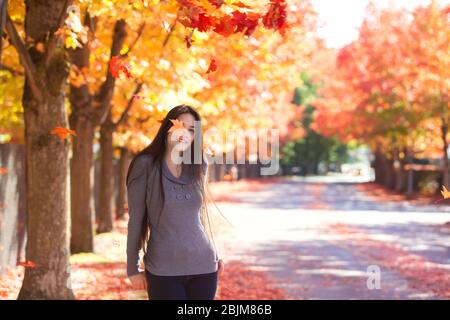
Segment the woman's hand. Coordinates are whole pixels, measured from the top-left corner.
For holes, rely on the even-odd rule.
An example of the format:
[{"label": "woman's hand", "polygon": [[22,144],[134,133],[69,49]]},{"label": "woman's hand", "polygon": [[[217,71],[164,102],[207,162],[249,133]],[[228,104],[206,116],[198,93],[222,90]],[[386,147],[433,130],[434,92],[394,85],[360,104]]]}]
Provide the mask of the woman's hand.
[{"label": "woman's hand", "polygon": [[129,277],[130,281],[131,281],[133,289],[138,290],[147,290],[147,284],[146,277],[144,272],[141,272],[137,274]]},{"label": "woman's hand", "polygon": [[219,259],[218,262],[218,268],[219,274],[223,274],[222,273],[224,269],[224,263],[222,259]]}]

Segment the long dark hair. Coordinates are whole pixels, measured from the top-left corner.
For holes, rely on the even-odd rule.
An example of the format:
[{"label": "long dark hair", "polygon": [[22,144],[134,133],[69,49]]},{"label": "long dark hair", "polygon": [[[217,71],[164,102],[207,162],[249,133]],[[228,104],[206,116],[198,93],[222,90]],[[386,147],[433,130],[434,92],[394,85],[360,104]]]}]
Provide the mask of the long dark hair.
[{"label": "long dark hair", "polygon": [[[182,114],[188,113],[192,115],[196,121],[202,121],[199,113],[192,107],[186,104],[182,104],[172,108],[166,115],[164,119],[160,121],[161,125],[155,137],[149,145],[134,156],[129,166],[126,178],[127,185],[131,169],[135,161],[138,156],[148,154],[152,155],[153,165],[158,164],[160,181],[159,181],[161,193],[161,203],[164,204],[165,198],[163,185],[162,162],[167,146],[167,140],[168,132],[173,124],[170,119],[175,120]],[[205,161],[203,149],[203,143],[199,143],[202,157],[202,164],[194,164],[194,143],[190,145],[191,151],[191,160],[190,164],[183,163],[183,169],[191,170],[195,184],[199,189],[202,195],[201,218],[201,222],[207,232],[207,234],[212,240],[215,248],[214,231],[209,216],[209,212],[207,204],[207,197],[210,201],[214,201],[208,188],[207,177],[203,171],[202,166]],[[145,210],[144,222],[141,230],[140,247],[146,254],[146,244],[148,240],[150,231],[147,221],[147,210]],[[202,141],[201,125],[196,127],[194,141]],[[158,224],[162,213],[163,206],[160,206],[160,210],[158,218]]]}]

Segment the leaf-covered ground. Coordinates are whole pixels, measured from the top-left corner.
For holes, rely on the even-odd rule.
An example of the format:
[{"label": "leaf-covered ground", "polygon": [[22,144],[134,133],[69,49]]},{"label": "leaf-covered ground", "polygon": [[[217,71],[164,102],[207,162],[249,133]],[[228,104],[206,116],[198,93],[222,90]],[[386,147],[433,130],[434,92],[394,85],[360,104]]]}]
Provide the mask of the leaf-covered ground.
[{"label": "leaf-covered ground", "polygon": [[[222,231],[218,247],[220,255],[225,260],[225,271],[219,277],[219,284],[216,299],[450,299],[450,258],[448,254],[450,230],[446,222],[450,220],[450,207],[442,202],[436,205],[434,200],[419,198],[408,201],[372,183],[357,183],[337,177],[282,178],[211,183],[211,191],[221,211],[233,226],[226,226],[216,213],[213,217]],[[95,253],[71,255],[72,287],[77,299],[148,299],[145,292],[132,290],[125,273],[126,220],[116,222],[115,232],[97,235],[95,239]],[[5,299],[15,299],[20,288],[24,267],[15,267],[0,281],[0,298]],[[375,290],[367,288],[368,270],[370,266],[380,267],[381,287]]]}]

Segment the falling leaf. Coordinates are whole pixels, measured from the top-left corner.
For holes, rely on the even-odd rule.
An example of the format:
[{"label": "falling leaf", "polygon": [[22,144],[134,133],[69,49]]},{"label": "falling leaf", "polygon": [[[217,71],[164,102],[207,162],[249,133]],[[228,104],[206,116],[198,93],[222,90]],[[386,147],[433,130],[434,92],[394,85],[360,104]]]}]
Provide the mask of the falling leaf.
[{"label": "falling leaf", "polygon": [[119,72],[121,67],[121,63],[119,58],[117,57],[119,56],[113,56],[110,61],[109,64],[109,70],[114,78],[120,77],[119,76]]},{"label": "falling leaf", "polygon": [[173,124],[173,125],[169,130],[168,132],[172,132],[178,129],[185,129],[184,126],[183,122],[177,119],[169,119]]},{"label": "falling leaf", "polygon": [[77,136],[76,135],[75,131],[67,128],[61,127],[54,127],[56,128],[52,129],[51,134],[57,135],[61,140],[64,140],[69,134],[73,135]]},{"label": "falling leaf", "polygon": [[121,71],[125,74],[127,78],[132,78],[131,70],[131,66],[128,62],[124,62],[122,65]]},{"label": "falling leaf", "polygon": [[446,188],[444,184],[443,187],[442,185],[443,190],[441,190],[441,194],[443,195],[444,199],[446,199],[450,198],[450,193]]}]

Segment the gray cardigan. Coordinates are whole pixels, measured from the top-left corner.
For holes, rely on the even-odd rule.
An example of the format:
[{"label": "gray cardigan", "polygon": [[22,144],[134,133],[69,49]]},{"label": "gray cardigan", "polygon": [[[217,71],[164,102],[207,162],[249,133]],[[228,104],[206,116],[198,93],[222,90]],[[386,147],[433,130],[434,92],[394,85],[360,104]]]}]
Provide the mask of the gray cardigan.
[{"label": "gray cardigan", "polygon": [[[137,157],[130,172],[127,187],[128,208],[129,214],[127,244],[127,275],[131,276],[139,273],[138,268],[140,236],[141,230],[144,223],[150,223],[150,236],[144,257],[145,268],[152,274],[169,276],[209,273],[217,271],[218,265],[218,256],[214,246],[207,235],[200,219],[201,193],[195,186],[192,174],[184,167],[181,175],[178,179],[169,170],[164,160],[162,161],[163,183],[166,200],[158,223],[161,202],[159,198],[160,188],[160,182],[159,166],[153,162],[153,156],[145,154]],[[147,210],[147,222],[143,221],[145,210]],[[207,163],[203,163],[204,172],[208,171]]]}]

